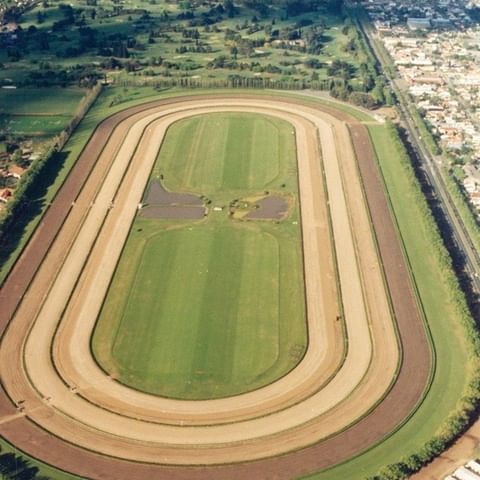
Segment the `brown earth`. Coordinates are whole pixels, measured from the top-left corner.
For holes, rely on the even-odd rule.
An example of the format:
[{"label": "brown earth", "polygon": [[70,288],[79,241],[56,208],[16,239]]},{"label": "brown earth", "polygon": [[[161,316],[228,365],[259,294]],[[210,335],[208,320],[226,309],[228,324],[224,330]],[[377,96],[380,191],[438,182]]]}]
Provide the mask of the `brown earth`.
[{"label": "brown earth", "polygon": [[280,220],[285,217],[288,212],[288,203],[283,197],[277,196],[271,195],[273,196],[266,197],[259,200],[255,203],[256,209],[248,213],[244,218],[251,219],[269,219]]},{"label": "brown earth", "polygon": [[190,194],[170,192],[165,189],[159,181],[152,181],[149,186],[147,193],[143,201],[147,204],[152,205],[177,205],[190,206],[197,205],[201,206],[203,204],[202,199],[195,195]]},{"label": "brown earth", "polygon": [[[202,467],[169,467],[129,462],[98,455],[71,445],[40,429],[26,418],[13,416],[16,410],[5,395],[0,397],[0,432],[10,441],[34,456],[65,469],[93,478],[230,478],[290,478],[329,466],[348,458],[378,441],[404,419],[419,400],[427,382],[430,365],[430,353],[423,326],[419,317],[395,227],[391,219],[366,129],[358,124],[350,124],[352,136],[381,255],[396,317],[403,350],[403,362],[396,383],[382,402],[367,416],[343,432],[313,446],[282,456],[244,464]],[[100,125],[86,149],[89,153],[82,155],[67,181],[71,185],[62,189],[0,293],[2,304],[0,324],[4,329],[70,209],[71,203],[83,185],[94,162],[108,138],[113,125],[146,107],[142,106],[119,114]],[[342,121],[352,119],[328,107],[318,108]],[[282,100],[291,104],[293,110],[298,101]],[[164,106],[177,100],[158,102]],[[179,103],[199,98],[181,99]]]}]

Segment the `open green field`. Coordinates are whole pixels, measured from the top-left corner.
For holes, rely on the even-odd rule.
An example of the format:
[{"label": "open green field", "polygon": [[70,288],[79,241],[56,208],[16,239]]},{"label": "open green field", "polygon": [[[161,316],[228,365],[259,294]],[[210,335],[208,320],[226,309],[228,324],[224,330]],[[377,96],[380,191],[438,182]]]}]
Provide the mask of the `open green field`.
[{"label": "open green field", "polygon": [[79,88],[60,89],[44,88],[20,88],[16,89],[0,89],[0,132],[16,136],[52,136],[61,132],[67,125],[71,119],[85,91]]},{"label": "open green field", "polygon": [[[262,221],[250,222],[231,220],[226,209],[220,212],[211,211],[208,217],[202,221],[137,219],[133,226],[93,337],[93,351],[101,366],[121,381],[138,389],[170,397],[190,399],[216,398],[245,392],[269,383],[291,370],[303,356],[307,342],[301,242],[297,199],[294,213],[283,222]],[[210,114],[181,121],[170,128],[152,174],[153,179],[162,174],[167,187],[174,192],[190,192],[206,195],[214,205],[223,205],[232,199],[269,191],[288,192],[298,198],[294,139],[291,125],[269,117],[245,114]]]},{"label": "open green field", "polygon": [[17,115],[0,115],[0,131],[16,135],[35,136],[43,136],[54,135],[62,131],[71,119],[71,117],[66,115],[45,116]]},{"label": "open green field", "polygon": [[[293,128],[287,124],[271,117],[260,117],[247,114],[224,114],[220,113],[198,116],[176,125],[172,130],[168,140],[161,149],[160,157],[153,170],[153,177],[164,175],[165,182],[170,190],[193,192],[209,196],[223,197],[227,200],[231,200],[231,192],[245,196],[252,193],[262,192],[265,188],[296,190],[296,176],[287,174],[288,167],[295,168],[295,148],[293,138]],[[281,187],[288,180],[289,184]]]},{"label": "open green field", "polygon": [[85,90],[78,88],[19,88],[15,89],[0,89],[0,113],[20,115],[50,115],[54,116],[65,115],[72,116],[79,102],[85,93]]}]

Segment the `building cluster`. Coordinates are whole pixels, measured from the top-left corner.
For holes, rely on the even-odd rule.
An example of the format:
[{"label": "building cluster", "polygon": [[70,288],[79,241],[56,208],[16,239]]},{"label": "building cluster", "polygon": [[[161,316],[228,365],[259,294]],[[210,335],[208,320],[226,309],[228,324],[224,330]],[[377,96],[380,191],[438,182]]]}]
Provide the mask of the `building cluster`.
[{"label": "building cluster", "polygon": [[450,475],[444,478],[446,480],[480,480],[480,463],[476,460],[471,460],[465,465],[457,469]]},{"label": "building cluster", "polygon": [[39,154],[35,153],[31,142],[22,142],[22,144],[13,154],[6,152],[0,152],[0,211],[12,199],[16,187],[19,181],[27,171],[30,164],[34,161],[39,158]]},{"label": "building cluster", "polygon": [[455,170],[464,183],[465,190],[474,205],[480,209],[480,2],[460,0],[433,0],[426,2],[410,0],[361,0],[375,25],[375,34],[387,50],[400,77],[399,85],[408,91],[419,111],[453,164],[459,165]]},{"label": "building cluster", "polygon": [[23,12],[31,8],[37,4],[40,0],[5,0],[0,2],[0,25],[4,23],[4,19],[9,16],[9,13],[14,12]]}]

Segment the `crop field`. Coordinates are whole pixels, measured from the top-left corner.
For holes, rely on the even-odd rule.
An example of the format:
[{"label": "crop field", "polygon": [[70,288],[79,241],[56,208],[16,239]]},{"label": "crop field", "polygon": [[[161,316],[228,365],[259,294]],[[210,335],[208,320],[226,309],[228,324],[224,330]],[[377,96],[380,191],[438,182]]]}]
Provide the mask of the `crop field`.
[{"label": "crop field", "polygon": [[[438,236],[391,130],[333,102],[323,102],[304,96],[235,92],[162,97],[146,104],[126,90],[112,103],[112,94],[102,97],[72,139],[72,151],[82,152],[2,289],[0,372],[6,395],[0,396],[0,435],[29,455],[80,477],[119,480],[137,478],[213,480],[255,478],[362,479],[376,474],[385,465],[418,452],[438,432],[450,428],[444,421],[461,403],[473,367],[471,346],[465,334],[465,311]],[[105,118],[88,140],[88,130]]]},{"label": "crop field", "polygon": [[[276,224],[272,221],[240,222],[229,219],[228,210],[215,212],[200,222],[137,218],[134,223],[93,339],[93,348],[102,367],[120,380],[141,390],[172,397],[195,399],[237,394],[269,383],[288,371],[301,359],[307,343],[304,306],[303,269],[297,207],[286,222]],[[181,121],[170,128],[153,171],[151,182],[164,174],[164,184],[172,191],[207,195],[216,204],[225,200],[261,193],[276,187],[284,193],[288,189],[298,200],[295,149],[291,126],[276,119],[252,115],[213,114]]]},{"label": "crop field", "polygon": [[70,120],[70,116],[35,116],[21,115],[23,116],[2,115],[0,118],[0,130],[6,133],[11,133],[16,135],[37,136],[43,136],[54,135],[63,130]]}]

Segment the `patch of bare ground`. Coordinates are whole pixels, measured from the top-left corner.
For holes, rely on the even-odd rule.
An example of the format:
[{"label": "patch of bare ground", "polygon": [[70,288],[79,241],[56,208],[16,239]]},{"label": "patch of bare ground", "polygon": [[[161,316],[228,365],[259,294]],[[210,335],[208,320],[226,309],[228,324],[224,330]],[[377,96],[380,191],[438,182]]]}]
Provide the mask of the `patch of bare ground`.
[{"label": "patch of bare ground", "polygon": [[280,196],[272,195],[263,198],[257,201],[254,206],[254,209],[245,216],[246,219],[265,219],[280,220],[286,217],[288,213],[289,207],[287,200]]}]

